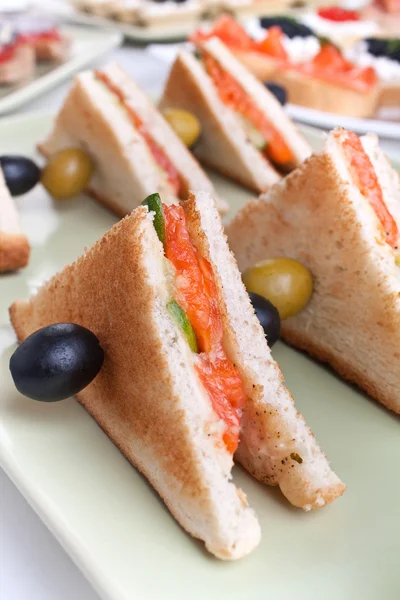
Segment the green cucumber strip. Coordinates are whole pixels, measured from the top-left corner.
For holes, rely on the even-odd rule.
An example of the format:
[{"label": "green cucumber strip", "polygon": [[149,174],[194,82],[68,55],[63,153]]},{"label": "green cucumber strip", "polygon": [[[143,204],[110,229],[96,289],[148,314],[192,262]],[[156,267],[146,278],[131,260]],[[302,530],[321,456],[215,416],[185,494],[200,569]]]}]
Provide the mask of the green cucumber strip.
[{"label": "green cucumber strip", "polygon": [[242,117],[242,122],[249,140],[253,145],[258,150],[262,152],[267,146],[267,142],[263,135],[249,122],[246,118]]},{"label": "green cucumber strip", "polygon": [[198,352],[198,348],[196,335],[192,326],[185,312],[181,306],[174,300],[171,300],[167,305],[167,309],[178,325],[179,326],[187,341],[191,350],[196,353]]},{"label": "green cucumber strip", "polygon": [[153,224],[159,239],[165,247],[166,238],[165,233],[165,222],[161,199],[159,193],[153,193],[143,200],[142,205],[147,206],[149,211],[154,212],[155,216],[154,217]]}]

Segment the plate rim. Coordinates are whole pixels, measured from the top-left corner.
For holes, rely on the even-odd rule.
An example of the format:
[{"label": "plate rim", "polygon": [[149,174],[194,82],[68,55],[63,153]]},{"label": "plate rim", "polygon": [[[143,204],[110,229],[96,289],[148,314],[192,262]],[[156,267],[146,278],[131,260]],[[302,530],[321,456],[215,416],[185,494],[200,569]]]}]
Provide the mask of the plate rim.
[{"label": "plate rim", "polygon": [[375,133],[382,138],[400,140],[400,122],[375,119],[365,119],[334,114],[289,103],[286,107],[288,114],[296,121],[312,125],[317,128],[322,127],[325,129],[333,129],[339,126],[364,134],[370,132]]}]

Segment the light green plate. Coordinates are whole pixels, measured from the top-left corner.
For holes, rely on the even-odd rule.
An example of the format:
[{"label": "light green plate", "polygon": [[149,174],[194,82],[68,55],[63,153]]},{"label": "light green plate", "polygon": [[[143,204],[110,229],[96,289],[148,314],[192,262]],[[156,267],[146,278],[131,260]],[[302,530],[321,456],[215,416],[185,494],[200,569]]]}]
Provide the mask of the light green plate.
[{"label": "light green plate", "polygon": [[[280,364],[297,403],[338,473],[348,486],[346,494],[332,505],[314,513],[305,513],[290,506],[278,490],[261,485],[239,468],[234,471],[234,481],[244,489],[261,522],[263,536],[260,547],[248,558],[235,563],[224,563],[208,555],[202,545],[185,534],[170,515],[155,492],[122,456],[96,424],[73,399],[49,405],[22,398],[13,387],[8,370],[9,358],[15,347],[14,333],[8,323],[7,308],[15,298],[26,297],[45,279],[77,256],[113,224],[115,217],[85,196],[66,203],[55,203],[39,188],[18,201],[24,229],[28,232],[33,248],[30,266],[21,273],[0,277],[0,446],[2,466],[86,575],[103,598],[115,600],[399,600],[400,593],[400,420],[305,356],[281,344],[274,346],[273,354]],[[35,142],[43,137],[51,124],[51,117],[41,115],[17,120],[11,119],[0,124],[0,154],[15,152],[32,154]],[[221,195],[228,196],[236,209],[250,195],[220,179],[215,179]],[[321,142],[315,133],[310,137],[314,145]]]}]

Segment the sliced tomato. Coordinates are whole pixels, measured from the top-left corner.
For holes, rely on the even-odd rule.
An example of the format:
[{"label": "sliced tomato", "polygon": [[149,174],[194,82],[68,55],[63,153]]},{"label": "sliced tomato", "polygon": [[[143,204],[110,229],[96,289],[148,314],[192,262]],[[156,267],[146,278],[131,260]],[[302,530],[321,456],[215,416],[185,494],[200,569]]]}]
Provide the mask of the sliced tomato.
[{"label": "sliced tomato", "polygon": [[373,166],[358,136],[352,132],[347,132],[346,138],[342,143],[343,148],[348,166],[353,180],[363,196],[367,199],[374,210],[385,232],[387,243],[393,247],[397,245],[399,234],[396,222],[390,213],[384,201],[382,191]]},{"label": "sliced tomato", "polygon": [[318,53],[314,58],[312,62],[313,65],[318,68],[322,68],[326,70],[331,70],[335,71],[342,70],[347,70],[353,66],[352,63],[348,62],[338,48],[331,44],[327,43],[322,45]]},{"label": "sliced tomato", "polygon": [[233,454],[238,447],[239,437],[240,413],[231,403],[227,393],[230,389],[232,384],[237,387],[239,393],[242,393],[242,385],[240,377],[233,375],[232,377],[226,376],[226,372],[229,371],[229,366],[225,363],[230,363],[227,359],[216,362],[210,359],[209,355],[203,353],[198,356],[195,367],[203,386],[206,390],[211,398],[214,410],[219,418],[223,419],[227,426],[227,429],[223,436],[223,440],[228,450]]},{"label": "sliced tomato", "polygon": [[190,39],[193,43],[197,44],[205,41],[213,37],[217,37],[222,41],[230,48],[245,50],[250,50],[254,47],[254,42],[243,27],[229,15],[225,14],[216,19],[212,27],[209,31],[205,32],[200,29],[196,30],[192,35]]},{"label": "sliced tomato", "polygon": [[240,411],[246,399],[240,374],[227,356],[222,345],[223,334],[222,319],[219,307],[217,290],[211,265],[205,258],[201,257],[191,242],[186,223],[184,212],[181,206],[163,206],[164,211],[166,235],[166,246],[165,253],[176,269],[176,284],[175,298],[185,311],[196,334],[200,353],[197,358],[195,368],[203,384],[209,395],[216,413],[227,425],[224,441],[229,451],[233,453],[238,446]]},{"label": "sliced tomato", "polygon": [[148,132],[144,124],[138,115],[134,111],[131,106],[127,103],[123,94],[117,86],[115,86],[103,72],[96,70],[96,77],[102,81],[112,93],[116,95],[128,113],[135,127],[144,139],[154,159],[163,171],[167,174],[169,182],[175,195],[179,197],[181,189],[181,182],[179,173],[164,151]]},{"label": "sliced tomato", "polygon": [[317,12],[320,17],[324,19],[336,22],[356,21],[360,20],[360,16],[358,12],[354,10],[345,9],[338,6],[332,6],[326,7],[319,8]]},{"label": "sliced tomato", "polygon": [[240,85],[228,72],[224,70],[216,60],[205,52],[204,57],[205,68],[212,79],[216,87],[222,102],[247,119],[261,134],[265,139],[267,143],[266,153],[273,161],[279,165],[283,165],[292,162],[294,159],[293,153],[277,129],[269,121],[266,117]]},{"label": "sliced tomato", "polygon": [[259,52],[268,54],[268,55],[277,59],[285,60],[289,59],[287,53],[283,43],[283,34],[281,28],[277,26],[272,26],[274,27],[269,28],[266,37],[261,41],[255,43],[254,49]]}]

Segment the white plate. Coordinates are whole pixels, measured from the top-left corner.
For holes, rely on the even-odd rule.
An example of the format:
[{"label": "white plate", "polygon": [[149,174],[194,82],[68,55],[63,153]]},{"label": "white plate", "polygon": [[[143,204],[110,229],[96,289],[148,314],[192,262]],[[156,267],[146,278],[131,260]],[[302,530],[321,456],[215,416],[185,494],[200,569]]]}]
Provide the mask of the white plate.
[{"label": "white plate", "polygon": [[7,86],[0,86],[0,115],[16,109],[27,102],[63,81],[92,61],[119,45],[122,40],[122,32],[76,26],[61,26],[61,31],[72,37],[72,46],[71,57],[62,64],[53,63],[37,66],[34,79],[17,85]]},{"label": "white plate", "polygon": [[400,141],[400,122],[382,120],[380,119],[364,119],[342,116],[329,113],[291,104],[287,104],[287,111],[292,118],[300,122],[330,130],[331,129],[341,126],[361,134],[371,132],[376,133],[379,137],[398,140]]},{"label": "white plate", "polygon": [[[126,38],[132,41],[143,43],[158,42],[173,42],[185,40],[192,32],[195,27],[203,26],[207,25],[207,21],[199,16],[195,16],[181,22],[177,21],[173,22],[171,17],[171,22],[145,26],[141,26],[130,24],[114,19],[101,17],[78,10],[71,6],[69,11],[62,9],[62,13],[70,20],[79,23],[96,26],[109,27],[117,29],[123,33]],[[271,6],[267,10],[263,2],[263,9],[258,11],[256,7],[252,8],[252,16],[272,14],[283,12],[288,10],[287,6],[288,0],[281,2],[277,1],[271,1]],[[318,4],[321,0],[314,0],[313,5]],[[247,16],[243,14],[243,20]],[[57,10],[55,6],[53,10]]]},{"label": "white plate", "polygon": [[105,18],[75,10],[71,10],[68,14],[68,19],[74,22],[97,27],[106,27],[121,32],[125,38],[134,42],[147,43],[159,41],[162,42],[171,42],[186,39],[193,29],[195,27],[200,25],[200,20],[197,18],[192,18],[180,23],[167,23],[154,25],[146,27],[134,25],[111,19]]},{"label": "white plate", "polygon": [[[185,534],[170,515],[155,492],[124,458],[81,406],[72,399],[52,404],[35,402],[19,395],[13,385],[8,369],[8,361],[15,347],[15,337],[8,321],[7,307],[17,298],[26,297],[45,279],[75,258],[114,223],[115,217],[89,198],[83,196],[69,202],[54,203],[39,187],[18,202],[23,226],[30,238],[33,250],[30,265],[20,273],[0,277],[0,461],[5,470],[103,598],[109,600],[391,600],[400,598],[399,562],[400,438],[399,419],[344,383],[318,364],[280,343],[273,349],[297,403],[336,469],[348,486],[346,494],[332,505],[314,513],[305,513],[290,506],[279,491],[259,484],[240,468],[234,470],[234,481],[245,490],[260,519],[263,535],[260,547],[244,561],[224,563],[206,554],[202,545]],[[0,152],[32,154],[36,142],[45,136],[51,125],[51,116],[37,115],[0,122]],[[236,186],[216,177],[215,182],[221,195],[229,197],[235,210],[251,195]],[[307,134],[314,146],[321,146],[321,135],[308,129]]]}]

